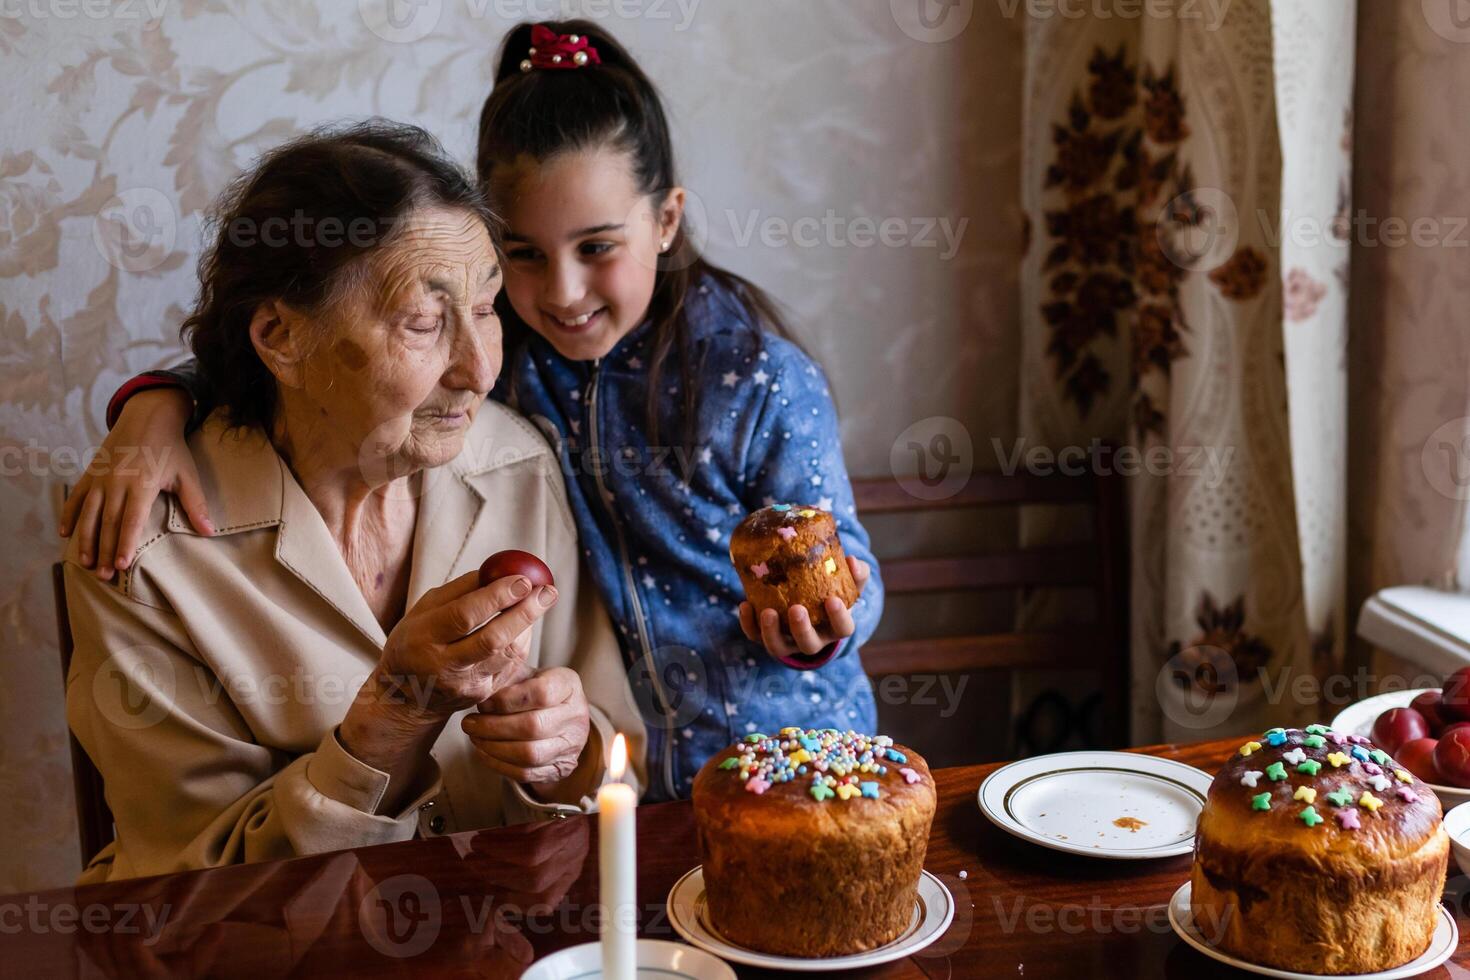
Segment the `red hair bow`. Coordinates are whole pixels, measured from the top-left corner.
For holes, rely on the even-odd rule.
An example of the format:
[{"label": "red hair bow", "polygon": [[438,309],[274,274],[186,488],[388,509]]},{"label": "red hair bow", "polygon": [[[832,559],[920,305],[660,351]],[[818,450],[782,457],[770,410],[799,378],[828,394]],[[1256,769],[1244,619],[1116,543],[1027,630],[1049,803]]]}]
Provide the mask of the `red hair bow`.
[{"label": "red hair bow", "polygon": [[591,46],[586,36],[577,34],[559,35],[542,24],[532,26],[531,45],[527,58],[520,63],[520,69],[527,73],[534,68],[551,69],[572,69],[591,64],[602,64],[597,49]]}]

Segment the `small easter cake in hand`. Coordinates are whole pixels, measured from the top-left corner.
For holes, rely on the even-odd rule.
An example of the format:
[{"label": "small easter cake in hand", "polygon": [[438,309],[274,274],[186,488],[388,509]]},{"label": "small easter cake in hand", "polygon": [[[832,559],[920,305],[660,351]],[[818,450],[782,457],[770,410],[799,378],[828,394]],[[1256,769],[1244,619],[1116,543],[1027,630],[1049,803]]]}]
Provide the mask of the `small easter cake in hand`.
[{"label": "small easter cake in hand", "polygon": [[694,779],[693,802],[710,924],[731,943],[765,953],[806,958],[839,956],[874,949],[893,941],[911,925],[936,799],[935,783],[923,758],[888,738],[847,731],[785,728],[777,735],[754,734],[709,759]]},{"label": "small easter cake in hand", "polygon": [[1313,724],[1304,730],[1275,728],[1243,744],[1215,777],[1198,823],[1191,880],[1194,919],[1201,932],[1223,952],[1259,965],[1312,974],[1366,974],[1399,966],[1424,953],[1435,930],[1450,848],[1439,801],[1430,788],[1366,739]]},{"label": "small easter cake in hand", "polygon": [[766,608],[777,610],[784,625],[790,606],[804,605],[815,628],[820,629],[829,624],[824,604],[828,597],[836,595],[849,609],[860,595],[841,545],[833,515],[818,508],[778,503],[753,512],[744,519],[731,535],[730,556],[757,616]]}]

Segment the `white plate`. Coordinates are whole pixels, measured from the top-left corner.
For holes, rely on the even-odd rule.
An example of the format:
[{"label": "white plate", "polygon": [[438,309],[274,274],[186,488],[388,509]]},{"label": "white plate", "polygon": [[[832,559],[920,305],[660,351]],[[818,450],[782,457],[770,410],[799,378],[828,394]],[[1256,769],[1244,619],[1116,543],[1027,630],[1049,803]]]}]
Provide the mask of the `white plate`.
[{"label": "white plate", "polygon": [[[637,977],[641,980],[737,980],[735,973],[727,964],[703,951],[680,943],[657,940],[640,939],[637,943]],[[592,980],[601,976],[601,955],[599,943],[583,944],[559,951],[533,963],[521,976],[521,980]]]},{"label": "white plate", "polygon": [[1213,777],[1193,766],[1148,755],[1105,751],[1083,751],[1045,755],[1011,763],[993,772],[982,783],[977,794],[980,808],[992,822],[1011,834],[1055,850],[1110,859],[1154,859],[1191,853],[1196,825]]},{"label": "white plate", "polygon": [[667,909],[674,928],[687,941],[726,960],[750,966],[797,972],[830,972],[871,966],[903,958],[924,949],[941,937],[952,921],[955,909],[952,895],[941,881],[927,871],[921,872],[914,915],[908,928],[898,937],[884,946],[862,953],[826,958],[799,958],[763,953],[733,944],[722,936],[709,921],[701,866],[697,866],[675,882],[667,901]]},{"label": "white plate", "polygon": [[[1386,693],[1368,698],[1347,707],[1334,718],[1330,728],[1345,734],[1355,734],[1370,738],[1373,724],[1377,717],[1385,711],[1397,707],[1408,707],[1413,698],[1426,691],[1439,690],[1435,688],[1426,688]],[[1470,800],[1470,789],[1437,785],[1430,783],[1430,787],[1439,798],[1445,811]]]},{"label": "white plate", "polygon": [[[1173,929],[1186,943],[1206,956],[1239,969],[1261,975],[1289,980],[1316,980],[1327,975],[1292,972],[1239,960],[1208,945],[1193,924],[1193,911],[1190,907],[1191,883],[1187,881],[1174,893],[1168,907],[1169,921]],[[1458,931],[1454,916],[1442,905],[1438,905],[1439,920],[1427,950],[1414,960],[1395,968],[1367,974],[1347,975],[1333,975],[1331,980],[1387,980],[1417,976],[1445,962],[1458,946]]]}]

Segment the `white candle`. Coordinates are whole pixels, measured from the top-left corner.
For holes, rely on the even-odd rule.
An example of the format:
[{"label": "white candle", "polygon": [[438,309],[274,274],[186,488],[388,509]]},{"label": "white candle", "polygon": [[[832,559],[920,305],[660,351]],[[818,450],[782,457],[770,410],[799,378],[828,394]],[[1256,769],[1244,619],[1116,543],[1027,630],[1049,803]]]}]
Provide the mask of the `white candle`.
[{"label": "white candle", "polygon": [[627,757],[626,743],[622,734],[617,734],[612,745],[609,773],[613,780],[599,789],[597,796],[599,811],[599,893],[603,911],[601,946],[602,976],[608,980],[634,980],[636,973],[636,852],[635,821],[636,795],[632,787],[620,781],[626,769]]}]

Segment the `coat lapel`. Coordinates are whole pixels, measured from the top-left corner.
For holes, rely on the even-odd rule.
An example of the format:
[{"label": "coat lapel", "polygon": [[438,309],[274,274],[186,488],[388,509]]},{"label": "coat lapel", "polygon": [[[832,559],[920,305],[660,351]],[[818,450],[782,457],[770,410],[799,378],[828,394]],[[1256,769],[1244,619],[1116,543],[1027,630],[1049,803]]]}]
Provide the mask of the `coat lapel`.
[{"label": "coat lapel", "polygon": [[[410,609],[425,592],[442,585],[454,576],[463,559],[466,546],[473,536],[486,504],[485,497],[469,483],[460,460],[426,471],[421,474],[422,493],[412,553],[408,604]],[[475,558],[476,565],[484,556]]]}]

